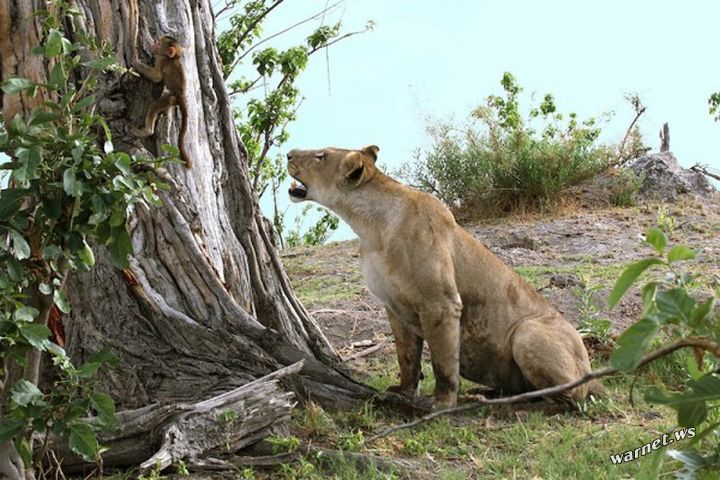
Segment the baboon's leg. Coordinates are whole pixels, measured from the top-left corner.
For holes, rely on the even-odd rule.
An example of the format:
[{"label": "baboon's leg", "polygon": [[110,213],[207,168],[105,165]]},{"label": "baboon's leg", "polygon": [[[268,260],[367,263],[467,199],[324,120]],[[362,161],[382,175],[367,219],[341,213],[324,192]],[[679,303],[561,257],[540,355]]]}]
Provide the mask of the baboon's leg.
[{"label": "baboon's leg", "polygon": [[462,306],[459,295],[455,294],[456,298],[441,302],[429,304],[425,310],[419,314],[424,335],[430,349],[433,371],[435,378],[435,399],[434,408],[444,408],[456,405],[459,382],[460,318],[462,311]]},{"label": "baboon's leg", "polygon": [[144,128],[139,129],[135,129],[133,133],[137,136],[143,138],[153,135],[157,118],[160,113],[167,110],[176,104],[177,98],[178,97],[167,91],[162,94],[160,98],[154,101],[150,106],[146,115]]},{"label": "baboon's leg", "polygon": [[388,318],[394,336],[401,380],[400,385],[391,386],[387,390],[412,398],[416,396],[421,373],[421,356],[423,344],[423,339],[410,330],[398,315],[394,313],[388,308],[386,308]]}]

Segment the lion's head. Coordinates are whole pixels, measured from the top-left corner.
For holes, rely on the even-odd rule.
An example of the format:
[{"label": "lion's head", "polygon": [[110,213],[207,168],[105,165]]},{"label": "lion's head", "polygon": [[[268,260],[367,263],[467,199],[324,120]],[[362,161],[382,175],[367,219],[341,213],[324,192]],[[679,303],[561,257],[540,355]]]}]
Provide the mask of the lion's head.
[{"label": "lion's head", "polygon": [[312,200],[326,206],[331,206],[336,202],[337,196],[355,190],[371,179],[377,170],[375,164],[379,150],[378,146],[372,145],[359,150],[342,149],[329,147],[324,149],[308,150],[293,149],[287,154],[288,162],[288,173],[296,180],[289,190],[290,199],[294,202]]}]

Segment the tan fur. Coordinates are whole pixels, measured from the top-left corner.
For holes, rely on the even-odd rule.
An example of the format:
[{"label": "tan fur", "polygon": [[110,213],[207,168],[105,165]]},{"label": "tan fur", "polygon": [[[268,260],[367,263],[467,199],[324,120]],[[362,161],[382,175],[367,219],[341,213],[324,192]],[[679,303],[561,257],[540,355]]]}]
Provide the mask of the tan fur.
[{"label": "tan fur", "polygon": [[[333,210],[347,222],[359,237],[365,278],[369,289],[384,302],[396,343],[402,381],[391,390],[409,396],[415,396],[420,375],[420,357],[423,341],[428,342],[435,379],[435,407],[455,406],[460,376],[491,387],[506,395],[557,385],[574,380],[590,371],[587,352],[577,331],[541,296],[520,277],[456,223],[450,211],[434,197],[401,184],[380,172],[374,164],[379,148],[371,146],[360,150],[328,148],[320,150],[292,150],[288,155],[288,169],[291,176],[303,183],[308,190],[304,199],[291,195],[292,201],[313,200]],[[582,385],[556,399],[567,403],[587,397],[590,387]]]}]

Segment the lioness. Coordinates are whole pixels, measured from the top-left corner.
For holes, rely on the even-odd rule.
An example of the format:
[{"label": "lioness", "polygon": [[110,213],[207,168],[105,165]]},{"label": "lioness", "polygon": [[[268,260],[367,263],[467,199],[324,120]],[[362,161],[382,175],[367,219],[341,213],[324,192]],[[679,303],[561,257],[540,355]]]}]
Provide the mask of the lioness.
[{"label": "lioness", "polygon": [[[288,191],[293,202],[312,200],[333,210],[347,222],[359,237],[364,274],[369,290],[384,303],[395,340],[401,375],[400,385],[391,387],[392,391],[411,397],[416,395],[421,372],[420,364],[423,339],[429,344],[435,381],[434,408],[442,408],[456,405],[460,375],[506,394],[516,393],[558,385],[577,379],[590,371],[588,354],[577,331],[541,296],[520,277],[455,222],[453,215],[438,199],[397,182],[379,171],[375,164],[379,148],[373,145],[357,150],[330,148],[315,150],[292,150],[287,154],[289,174],[296,180]],[[592,386],[585,384],[558,396],[564,403],[585,398]]]}]

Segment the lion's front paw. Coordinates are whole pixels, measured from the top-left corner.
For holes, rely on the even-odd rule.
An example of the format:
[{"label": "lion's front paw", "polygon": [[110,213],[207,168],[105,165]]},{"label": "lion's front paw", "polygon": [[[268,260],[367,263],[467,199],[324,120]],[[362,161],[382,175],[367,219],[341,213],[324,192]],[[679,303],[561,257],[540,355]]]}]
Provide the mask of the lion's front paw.
[{"label": "lion's front paw", "polygon": [[454,407],[457,405],[457,394],[447,393],[449,394],[435,394],[432,407],[433,410],[441,410]]},{"label": "lion's front paw", "polygon": [[411,399],[416,396],[416,389],[409,389],[401,385],[394,385],[387,388],[386,392],[394,393]]}]

